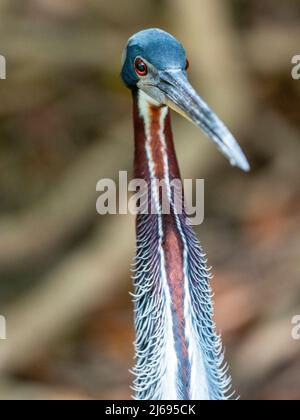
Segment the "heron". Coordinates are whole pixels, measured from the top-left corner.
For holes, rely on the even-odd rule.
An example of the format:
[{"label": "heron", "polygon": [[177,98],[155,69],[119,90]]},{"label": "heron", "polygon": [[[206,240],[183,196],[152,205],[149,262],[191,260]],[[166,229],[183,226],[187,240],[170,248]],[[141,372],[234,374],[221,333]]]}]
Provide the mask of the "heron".
[{"label": "heron", "polygon": [[[163,30],[154,28],[141,31],[129,38],[123,53],[121,78],[132,93],[135,146],[134,173],[135,178],[144,180],[149,186],[148,197],[156,211],[138,212],[136,221],[137,249],[134,267],[134,289],[133,298],[136,330],[134,380],[133,386],[134,398],[138,400],[226,400],[232,398],[232,381],[225,361],[221,336],[217,332],[213,314],[214,310],[210,270],[207,265],[206,256],[188,219],[186,212],[177,212],[175,208],[175,194],[171,187],[171,181],[181,178],[173,140],[171,121],[171,110],[175,110],[205,132],[218,148],[229,160],[231,164],[246,172],[251,170],[247,158],[231,133],[193,88],[188,80],[189,63],[185,49],[177,39]],[[166,188],[166,194],[170,207],[170,212],[165,214],[162,210],[162,195],[158,184],[152,180],[164,181]]]}]

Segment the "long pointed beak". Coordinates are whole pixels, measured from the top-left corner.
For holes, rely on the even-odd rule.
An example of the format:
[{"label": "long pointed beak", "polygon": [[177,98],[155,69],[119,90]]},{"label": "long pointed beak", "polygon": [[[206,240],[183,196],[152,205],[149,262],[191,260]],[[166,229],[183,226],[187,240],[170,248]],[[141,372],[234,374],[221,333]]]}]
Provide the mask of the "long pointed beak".
[{"label": "long pointed beak", "polygon": [[197,126],[201,128],[216,145],[221,152],[227,157],[232,165],[237,167],[246,172],[250,172],[250,166],[246,157],[242,150],[233,136],[226,127],[207,105],[199,96],[193,88],[186,77],[186,73],[180,70],[173,70],[169,71],[159,72],[160,80],[157,86],[166,98],[166,104],[171,108],[182,115]]}]

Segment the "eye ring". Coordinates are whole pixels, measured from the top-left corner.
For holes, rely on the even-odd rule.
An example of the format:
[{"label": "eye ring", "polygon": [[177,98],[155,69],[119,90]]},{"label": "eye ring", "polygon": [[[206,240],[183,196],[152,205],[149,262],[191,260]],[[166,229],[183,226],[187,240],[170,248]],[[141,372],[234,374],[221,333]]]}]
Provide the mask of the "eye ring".
[{"label": "eye ring", "polygon": [[138,76],[144,77],[147,76],[148,72],[148,67],[144,61],[140,58],[137,58],[135,61],[135,70]]}]

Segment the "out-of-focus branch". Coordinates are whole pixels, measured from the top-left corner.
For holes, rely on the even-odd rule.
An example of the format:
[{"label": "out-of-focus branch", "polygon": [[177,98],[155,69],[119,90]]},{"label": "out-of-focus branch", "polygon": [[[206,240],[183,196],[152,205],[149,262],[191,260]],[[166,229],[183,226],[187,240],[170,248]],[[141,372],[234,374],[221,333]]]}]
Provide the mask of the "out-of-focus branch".
[{"label": "out-of-focus branch", "polygon": [[249,58],[249,62],[254,69],[262,72],[274,75],[275,72],[285,72],[288,78],[291,71],[291,60],[294,55],[299,54],[299,45],[300,33],[299,26],[293,26],[267,25],[265,24],[261,26],[258,26],[248,33],[243,37],[245,47]]},{"label": "out-of-focus branch", "polygon": [[83,317],[94,305],[106,302],[120,284],[120,280],[128,277],[130,258],[133,253],[134,224],[127,217],[121,217],[113,219],[104,229],[100,228],[91,241],[81,247],[48,275],[42,279],[40,285],[23,300],[18,302],[4,313],[7,319],[8,331],[8,340],[0,345],[0,371],[8,371],[22,366],[33,359],[55,338],[67,330],[78,326]]},{"label": "out-of-focus branch", "polygon": [[235,377],[242,379],[246,377],[249,385],[257,383],[273,372],[275,369],[288,363],[299,357],[300,351],[298,342],[292,339],[292,318],[295,314],[300,313],[300,308],[293,308],[295,309],[290,316],[271,322],[262,325],[253,331],[244,341],[239,347],[239,350],[235,358]]},{"label": "out-of-focus branch", "polygon": [[90,400],[86,395],[78,393],[78,390],[69,389],[64,387],[57,387],[53,388],[49,386],[45,386],[32,383],[23,383],[18,381],[7,379],[2,379],[0,382],[0,400],[5,401],[38,401],[69,400]]},{"label": "out-of-focus branch", "polygon": [[188,53],[191,57],[191,75],[197,76],[197,80],[203,80],[202,91],[213,106],[219,110],[225,120],[237,128],[242,127],[249,119],[254,106],[248,82],[247,73],[241,58],[242,47],[239,45],[238,38],[231,24],[227,2],[216,0],[190,0],[186,2],[179,0],[169,0],[169,8],[172,12],[171,15],[175,22],[179,22],[180,37],[184,42]]},{"label": "out-of-focus branch", "polygon": [[[115,31],[102,31],[98,28],[88,28],[87,31],[79,32],[77,27],[64,29],[63,27],[54,29],[42,23],[38,24],[26,19],[13,17],[15,18],[9,18],[2,22],[0,30],[1,44],[2,50],[11,62],[32,63],[37,64],[36,69],[37,74],[41,75],[41,70],[45,67],[45,72],[55,68],[56,72],[59,68],[65,69],[69,67],[80,66],[89,66],[100,69],[106,69],[107,62],[118,65],[120,61],[119,57],[122,51],[124,41],[120,35]],[[24,49],[24,36],[28,40]],[[119,50],[119,55],[114,54]],[[60,42],[63,36],[64,42]]]},{"label": "out-of-focus branch", "polygon": [[[25,267],[31,264],[35,264],[59,251],[61,247],[95,217],[96,185],[100,178],[115,178],[119,169],[127,169],[130,158],[131,140],[129,123],[121,122],[118,127],[111,132],[105,143],[98,143],[85,153],[79,161],[75,163],[54,190],[47,196],[43,202],[38,204],[34,209],[30,209],[23,214],[4,217],[0,220],[0,270],[14,270]],[[124,132],[128,133],[124,139]]]}]

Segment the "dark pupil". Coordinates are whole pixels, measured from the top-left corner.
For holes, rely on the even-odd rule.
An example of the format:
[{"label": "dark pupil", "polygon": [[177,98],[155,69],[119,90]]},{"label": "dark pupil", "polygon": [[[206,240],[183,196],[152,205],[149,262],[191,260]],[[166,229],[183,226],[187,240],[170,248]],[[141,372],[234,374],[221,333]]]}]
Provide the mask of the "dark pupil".
[{"label": "dark pupil", "polygon": [[144,63],[137,63],[137,68],[139,72],[144,73],[146,71],[146,67]]}]

